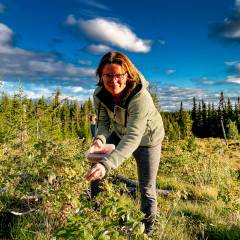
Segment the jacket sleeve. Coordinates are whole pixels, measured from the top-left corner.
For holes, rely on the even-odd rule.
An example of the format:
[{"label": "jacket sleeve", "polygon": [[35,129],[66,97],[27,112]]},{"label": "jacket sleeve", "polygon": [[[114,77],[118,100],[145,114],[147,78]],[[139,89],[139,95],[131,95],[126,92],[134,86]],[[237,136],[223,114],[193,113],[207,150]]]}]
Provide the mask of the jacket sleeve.
[{"label": "jacket sleeve", "polygon": [[98,118],[97,121],[97,133],[96,138],[101,140],[104,144],[106,143],[106,139],[109,134],[110,124],[110,120],[107,111],[104,107],[102,103],[101,103],[99,99],[97,99],[94,95],[94,104],[96,113]]},{"label": "jacket sleeve", "polygon": [[112,168],[116,168],[121,165],[123,161],[130,157],[132,153],[136,150],[140,143],[143,135],[145,131],[148,119],[149,104],[152,104],[152,102],[146,94],[142,94],[142,96],[140,96],[141,100],[137,99],[132,99],[129,105],[128,110],[128,120],[126,128],[126,133],[121,140],[114,151],[107,157],[102,159],[100,162],[109,170]]}]

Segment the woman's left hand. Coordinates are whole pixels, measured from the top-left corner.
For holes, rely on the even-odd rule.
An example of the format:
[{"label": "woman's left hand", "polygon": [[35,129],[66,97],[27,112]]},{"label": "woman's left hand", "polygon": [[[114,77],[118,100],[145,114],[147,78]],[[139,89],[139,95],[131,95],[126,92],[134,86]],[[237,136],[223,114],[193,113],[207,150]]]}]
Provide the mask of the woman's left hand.
[{"label": "woman's left hand", "polygon": [[104,166],[102,164],[98,163],[94,165],[88,172],[85,176],[86,180],[91,181],[98,180],[96,179],[101,179],[105,176],[106,172],[106,170]]},{"label": "woman's left hand", "polygon": [[103,144],[101,140],[100,139],[96,139],[96,141],[95,139],[89,150],[90,153],[94,153],[101,150],[103,148]]}]

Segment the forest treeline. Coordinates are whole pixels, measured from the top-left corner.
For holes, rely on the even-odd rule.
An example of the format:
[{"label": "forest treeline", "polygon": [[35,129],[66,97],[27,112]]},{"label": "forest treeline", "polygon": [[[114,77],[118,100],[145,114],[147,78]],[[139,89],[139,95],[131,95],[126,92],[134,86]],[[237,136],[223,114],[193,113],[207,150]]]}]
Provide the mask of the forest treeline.
[{"label": "forest treeline", "polygon": [[[90,98],[86,101],[81,103],[67,99],[61,99],[61,94],[58,90],[50,99],[46,99],[43,95],[38,101],[30,99],[25,96],[23,91],[19,90],[11,99],[7,94],[2,93],[0,101],[0,143],[16,140],[20,143],[27,141],[37,141],[49,138],[56,140],[60,140],[70,138],[80,138],[86,140],[91,139],[89,117],[94,111],[93,103]],[[223,93],[220,93],[219,104],[207,103],[204,100],[198,101],[194,97],[192,110],[185,110],[181,102],[179,111],[173,112],[160,112],[163,118],[167,139],[183,139],[190,136],[202,137],[223,137],[223,128],[227,137],[233,139],[238,139],[240,130],[240,97],[238,97],[237,102],[232,103],[229,97],[225,102]],[[153,92],[154,101],[158,106],[159,100]]]},{"label": "forest treeline", "polygon": [[238,139],[240,130],[240,97],[237,98],[237,102],[232,103],[229,97],[225,100],[223,92],[221,91],[218,104],[211,103],[207,103],[203,100],[197,101],[195,97],[193,99],[192,108],[190,111],[184,110],[182,102],[181,102],[179,111],[173,112],[165,112],[162,114],[167,136],[171,139],[182,139],[192,135],[200,138],[215,137],[223,138],[224,137],[231,139]]},{"label": "forest treeline", "polygon": [[53,140],[61,140],[71,138],[76,138],[76,137],[87,140],[90,138],[89,119],[89,115],[93,113],[93,105],[90,99],[81,104],[77,101],[73,101],[66,99],[61,100],[61,93],[58,91],[51,96],[48,100],[43,95],[39,100],[35,101],[26,97],[22,91],[20,91],[10,98],[3,92],[0,102],[0,143],[11,141],[15,139],[20,142],[45,140],[50,137]]}]

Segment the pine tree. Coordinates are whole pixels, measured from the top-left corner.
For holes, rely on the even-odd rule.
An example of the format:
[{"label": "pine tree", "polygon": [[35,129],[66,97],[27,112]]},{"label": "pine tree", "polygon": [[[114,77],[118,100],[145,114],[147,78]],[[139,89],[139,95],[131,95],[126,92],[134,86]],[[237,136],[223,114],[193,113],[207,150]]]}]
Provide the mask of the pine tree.
[{"label": "pine tree", "polygon": [[226,108],[226,118],[227,116],[226,122],[229,118],[232,122],[234,119],[233,120],[234,117],[233,110],[230,98],[228,98]]},{"label": "pine tree", "polygon": [[238,130],[239,133],[240,131],[240,97],[238,97],[237,100],[237,102],[235,106],[234,115],[234,119],[235,119]]},{"label": "pine tree", "polygon": [[197,135],[199,137],[203,137],[203,128],[202,113],[202,107],[200,102],[198,103],[197,118],[197,125],[196,123]]},{"label": "pine tree", "polygon": [[0,103],[0,143],[2,143],[6,142],[11,138],[10,136],[11,130],[9,124],[9,122],[11,118],[11,103],[7,95],[3,93],[2,96]]},{"label": "pine tree", "polygon": [[190,113],[184,110],[183,108],[183,104],[181,101],[180,107],[178,119],[178,124],[180,128],[181,138],[185,138],[191,136],[192,130],[192,121]]},{"label": "pine tree", "polygon": [[51,136],[54,138],[52,139],[58,140],[62,139],[61,129],[62,123],[61,125],[60,110],[60,95],[61,95],[60,91],[57,91],[54,95],[53,100],[50,106],[51,106],[51,127],[50,132],[51,130]]},{"label": "pine tree", "polygon": [[239,114],[240,114],[240,96],[238,96],[237,101],[237,109],[236,109]]},{"label": "pine tree", "polygon": [[208,137],[208,133],[207,128],[208,130],[207,114],[207,110],[206,103],[205,104],[204,100],[202,100],[202,133],[203,135],[202,136],[204,137]]},{"label": "pine tree", "polygon": [[89,98],[91,97],[89,97],[86,103],[88,111],[88,114],[90,114],[94,112],[94,109],[92,100]]},{"label": "pine tree", "polygon": [[214,105],[214,103],[210,104],[209,102],[208,109],[208,127],[209,137],[215,137],[216,135],[217,130],[216,123],[216,113]]},{"label": "pine tree", "polygon": [[62,126],[62,132],[63,138],[67,138],[70,134],[69,133],[70,126],[69,128],[70,122],[70,117],[69,102],[67,101],[61,106],[60,115]]},{"label": "pine tree", "polygon": [[192,131],[194,135],[197,135],[198,129],[198,124],[197,120],[198,122],[197,115],[197,106],[196,99],[194,96],[193,101],[193,105],[191,114],[193,123],[192,127]]},{"label": "pine tree", "polygon": [[177,140],[179,138],[179,134],[180,130],[179,126],[177,122],[169,122],[169,124],[167,126],[167,137],[171,140]]}]

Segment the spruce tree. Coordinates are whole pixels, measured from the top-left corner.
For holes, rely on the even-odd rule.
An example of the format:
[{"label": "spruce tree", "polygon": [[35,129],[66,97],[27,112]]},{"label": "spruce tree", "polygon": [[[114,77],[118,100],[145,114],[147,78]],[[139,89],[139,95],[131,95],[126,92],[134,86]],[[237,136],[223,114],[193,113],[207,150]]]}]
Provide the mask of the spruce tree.
[{"label": "spruce tree", "polygon": [[62,138],[61,129],[62,123],[61,125],[60,110],[60,95],[61,95],[60,91],[58,91],[54,94],[53,99],[53,100],[50,105],[51,107],[50,109],[51,113],[51,135],[54,140],[61,140]]},{"label": "spruce tree", "polygon": [[199,137],[203,137],[203,128],[202,113],[202,106],[200,102],[198,103],[197,118],[197,125],[196,123],[197,128],[196,126],[197,132],[197,136]]},{"label": "spruce tree", "polygon": [[193,101],[193,105],[191,114],[193,123],[192,126],[192,131],[194,135],[197,135],[198,131],[198,126],[197,111],[197,106],[196,99],[194,96]]},{"label": "spruce tree", "polygon": [[67,136],[71,135],[69,133],[70,126],[69,128],[70,122],[70,116],[69,103],[67,102],[65,103],[61,106],[60,113],[60,115],[62,127],[62,135],[64,139],[69,137]]},{"label": "spruce tree", "polygon": [[181,137],[181,138],[185,139],[184,138],[191,136],[192,130],[192,121],[191,116],[189,112],[184,110],[183,108],[183,104],[181,101],[180,108],[178,116],[178,124],[180,129]]},{"label": "spruce tree", "polygon": [[226,120],[227,122],[229,118],[232,122],[234,119],[234,117],[233,110],[230,98],[228,97],[227,101],[226,110],[226,118],[227,118]]}]

